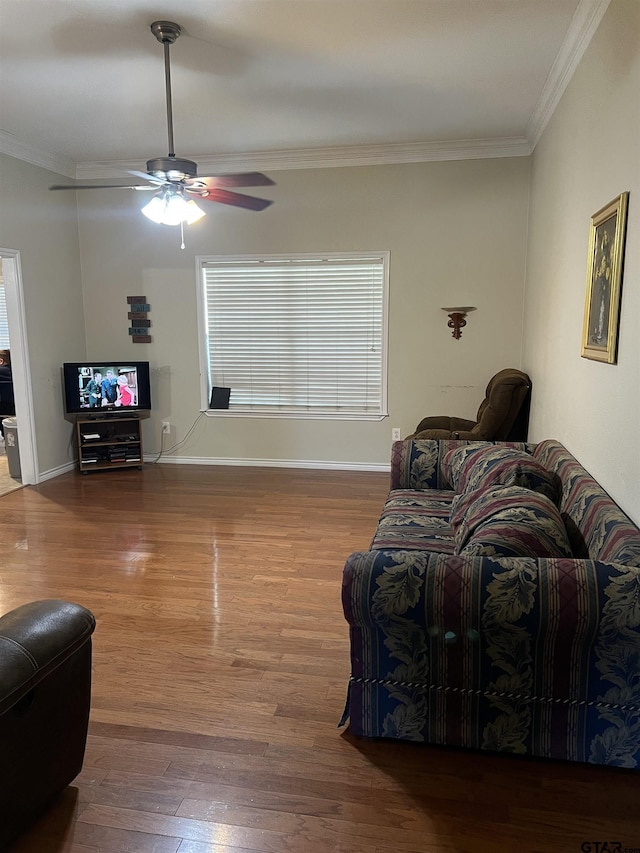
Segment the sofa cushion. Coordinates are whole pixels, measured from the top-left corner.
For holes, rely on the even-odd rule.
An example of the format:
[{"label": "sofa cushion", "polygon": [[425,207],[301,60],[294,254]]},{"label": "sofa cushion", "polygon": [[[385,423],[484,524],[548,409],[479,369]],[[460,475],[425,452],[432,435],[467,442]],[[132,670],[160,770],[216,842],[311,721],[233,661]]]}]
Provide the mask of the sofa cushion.
[{"label": "sofa cushion", "polygon": [[556,505],[560,502],[562,488],[559,477],[545,468],[540,462],[524,451],[492,445],[480,444],[470,444],[450,451],[443,457],[442,464],[443,470],[456,491],[461,494],[499,484],[508,486],[515,485],[541,493],[549,497]]},{"label": "sofa cushion", "polygon": [[473,492],[468,492],[456,498],[452,507],[451,524],[454,533],[455,553],[480,556],[521,557],[570,557],[572,553],[567,534],[558,509],[546,495],[517,485],[509,486],[500,485]]},{"label": "sofa cushion", "polygon": [[376,533],[371,546],[371,550],[390,549],[417,550],[448,554],[453,554],[454,550],[453,536],[449,521],[452,500],[454,493],[448,490],[421,490],[397,489],[390,492],[382,512]]}]

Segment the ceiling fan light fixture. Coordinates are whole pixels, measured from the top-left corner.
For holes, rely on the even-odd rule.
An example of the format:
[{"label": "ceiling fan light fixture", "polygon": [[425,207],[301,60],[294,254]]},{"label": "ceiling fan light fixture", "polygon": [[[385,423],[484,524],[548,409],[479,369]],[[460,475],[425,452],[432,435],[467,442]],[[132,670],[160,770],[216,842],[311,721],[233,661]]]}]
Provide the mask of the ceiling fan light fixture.
[{"label": "ceiling fan light fixture", "polygon": [[157,224],[176,225],[183,223],[192,224],[206,215],[204,211],[192,200],[187,201],[179,194],[164,193],[160,196],[156,196],[140,210],[146,217]]},{"label": "ceiling fan light fixture", "polygon": [[186,221],[186,223],[190,225],[198,221],[207,214],[198,206],[194,200],[185,201],[185,200],[181,198],[183,215],[182,221]]},{"label": "ceiling fan light fixture", "polygon": [[143,207],[141,211],[148,219],[158,224],[162,224],[166,205],[163,199],[157,196],[152,198],[150,202]]}]

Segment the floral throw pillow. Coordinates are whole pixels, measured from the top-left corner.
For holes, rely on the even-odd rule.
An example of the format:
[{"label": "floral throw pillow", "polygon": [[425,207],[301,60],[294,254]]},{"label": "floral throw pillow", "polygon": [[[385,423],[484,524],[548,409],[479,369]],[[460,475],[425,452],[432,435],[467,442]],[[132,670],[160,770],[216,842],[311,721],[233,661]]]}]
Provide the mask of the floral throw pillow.
[{"label": "floral throw pillow", "polygon": [[572,553],[566,530],[559,512],[553,502],[542,493],[518,486],[506,486],[498,485],[481,491],[469,492],[457,498],[453,507],[450,522],[454,532],[455,554],[510,557],[571,557]]},{"label": "floral throw pillow", "polygon": [[442,462],[443,471],[456,491],[460,494],[500,484],[508,486],[515,485],[544,494],[558,506],[560,502],[562,493],[561,481],[558,476],[544,468],[540,462],[524,451],[495,445],[473,444],[456,448],[445,455]]}]

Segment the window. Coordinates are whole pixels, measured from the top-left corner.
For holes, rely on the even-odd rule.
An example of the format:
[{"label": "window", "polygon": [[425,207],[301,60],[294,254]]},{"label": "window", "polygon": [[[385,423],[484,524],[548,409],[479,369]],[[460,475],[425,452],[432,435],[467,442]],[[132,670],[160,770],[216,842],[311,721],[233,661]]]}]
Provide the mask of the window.
[{"label": "window", "polygon": [[363,255],[204,257],[198,258],[203,410],[208,408],[211,387],[231,387],[230,410],[237,414],[380,419],[386,414],[386,323],[388,280],[388,252]]},{"label": "window", "polygon": [[4,277],[2,267],[2,260],[0,257],[0,349],[7,349],[10,347],[9,336],[7,310]]}]

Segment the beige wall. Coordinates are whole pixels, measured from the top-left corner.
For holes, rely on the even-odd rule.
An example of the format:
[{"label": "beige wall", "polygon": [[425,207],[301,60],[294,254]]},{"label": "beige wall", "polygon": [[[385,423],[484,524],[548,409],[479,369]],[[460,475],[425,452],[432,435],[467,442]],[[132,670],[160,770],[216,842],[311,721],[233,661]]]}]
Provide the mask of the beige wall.
[{"label": "beige wall", "polygon": [[[635,0],[613,0],[533,155],[531,207],[525,309],[525,342],[523,366],[532,376],[534,384],[530,438],[555,437],[562,441],[636,522],[640,522],[640,107],[640,4]],[[580,358],[585,292],[590,216],[623,191],[630,191],[618,358],[617,366]]]},{"label": "beige wall", "polygon": [[[528,158],[404,165],[274,172],[277,185],[263,193],[276,203],[261,214],[211,204],[206,219],[186,231],[186,250],[179,250],[179,229],[151,224],[140,213],[142,195],[117,191],[87,191],[80,197],[80,230],[88,353],[95,358],[148,358],[153,368],[153,418],[143,426],[147,452],[159,449],[159,421],[168,419],[175,427],[171,440],[182,441],[198,415],[200,406],[196,314],[195,255],[212,254],[390,250],[389,418],[376,422],[279,419],[203,418],[189,440],[176,454],[182,459],[288,461],[388,466],[392,426],[409,434],[421,418],[429,414],[474,415],[491,374],[506,366],[520,366],[529,164]],[[151,306],[153,344],[129,343],[126,295],[145,295]],[[459,342],[453,339],[441,307],[453,304],[477,305]]]},{"label": "beige wall", "polygon": [[[182,441],[199,413],[195,264],[197,254],[390,250],[391,256],[389,371],[389,418],[379,423],[219,418],[202,419],[176,457],[189,460],[245,460],[374,466],[388,465],[391,426],[407,434],[424,415],[446,413],[472,417],[491,374],[506,365],[521,366],[534,377],[531,437],[561,439],[637,522],[640,518],[640,451],[637,439],[640,416],[640,251],[639,244],[640,4],[635,0],[613,0],[532,158],[275,172],[274,206],[260,215],[213,205],[206,220],[186,231],[187,250],[180,251],[178,230],[151,224],[140,215],[141,195],[106,191],[80,193],[80,251],[74,194],[48,192],[57,175],[0,154],[0,245],[21,251],[40,473],[55,470],[70,460],[69,426],[63,419],[59,364],[84,357],[148,359],[152,364],[154,416],[144,427],[147,452],[159,449],[159,421],[173,423],[172,441]],[[623,190],[631,191],[618,364],[611,366],[580,358],[589,221],[595,211]],[[151,303],[153,344],[136,346],[129,342],[126,295],[145,294]],[[460,342],[451,338],[441,306],[455,303],[477,305]],[[526,292],[522,294],[526,256]]]},{"label": "beige wall", "polygon": [[[51,183],[60,182],[60,176],[0,153],[0,247],[20,251],[24,295],[26,326],[33,396],[33,407],[36,431],[37,465],[39,473],[45,475],[70,462],[73,456],[68,445],[72,427],[63,417],[61,366],[64,360],[82,359],[85,354],[85,337],[78,237],[77,210],[73,193],[52,193],[47,189]],[[20,441],[20,422],[17,434]]]}]

